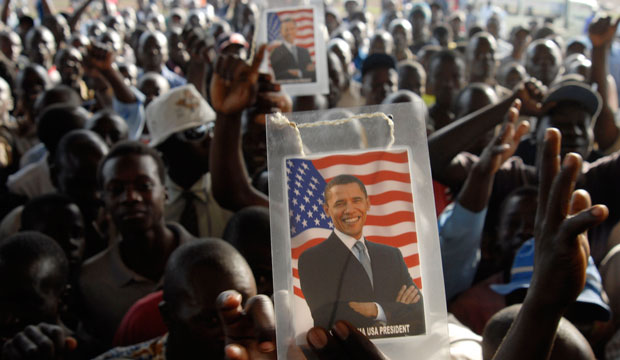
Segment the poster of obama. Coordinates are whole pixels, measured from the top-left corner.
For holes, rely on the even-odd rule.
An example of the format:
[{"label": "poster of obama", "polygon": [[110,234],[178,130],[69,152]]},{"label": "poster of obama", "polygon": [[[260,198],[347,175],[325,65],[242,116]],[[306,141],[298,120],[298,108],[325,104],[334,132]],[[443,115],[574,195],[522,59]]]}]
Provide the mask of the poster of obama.
[{"label": "poster of obama", "polygon": [[293,291],[296,299],[295,312],[298,322],[307,322],[300,313],[309,313],[311,317],[309,325],[330,329],[337,320],[347,320],[372,339],[421,335],[426,334],[425,308],[415,221],[414,202],[408,150],[401,148],[385,150],[287,159],[285,164],[293,272]]},{"label": "poster of obama", "polygon": [[267,54],[261,70],[273,74],[274,80],[282,85],[284,90],[290,95],[307,95],[328,92],[327,64],[325,42],[321,40],[321,28],[323,20],[322,4],[310,4],[306,5],[271,8],[263,11],[263,21],[259,28],[258,41],[267,43]]}]

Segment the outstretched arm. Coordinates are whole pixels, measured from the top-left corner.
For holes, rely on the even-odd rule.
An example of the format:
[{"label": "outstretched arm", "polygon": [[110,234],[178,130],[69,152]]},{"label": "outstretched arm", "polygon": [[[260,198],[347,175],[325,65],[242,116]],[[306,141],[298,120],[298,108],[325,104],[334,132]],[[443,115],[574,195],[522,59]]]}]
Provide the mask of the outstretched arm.
[{"label": "outstretched arm", "polygon": [[2,23],[6,25],[10,14],[10,0],[5,0],[3,3],[2,7],[2,11],[0,14],[0,16]]},{"label": "outstretched arm", "polygon": [[535,115],[542,111],[539,101],[542,97],[541,85],[535,81],[528,81],[520,86],[513,95],[496,104],[489,105],[458,120],[430,135],[428,140],[430,161],[433,179],[438,181],[450,187],[456,188],[461,186],[465,180],[470,170],[452,163],[455,156],[466,149],[470,144],[471,140],[479,137],[499,124],[510,109],[514,107],[514,100],[518,99],[522,102],[521,112],[527,115]]},{"label": "outstretched arm", "polygon": [[84,0],[82,4],[76,9],[74,11],[71,15],[68,22],[69,27],[71,32],[73,33],[80,18],[88,7],[93,1],[94,0]]},{"label": "outstretched arm", "polygon": [[603,17],[590,24],[589,29],[589,37],[593,45],[592,54],[591,82],[597,84],[597,90],[602,99],[602,108],[594,128],[595,139],[601,150],[605,150],[612,146],[617,142],[620,135],[620,130],[616,124],[614,119],[614,115],[609,105],[608,100],[609,92],[607,79],[609,74],[608,60],[610,48],[620,22],[620,18],[613,23],[610,17]]},{"label": "outstretched arm", "polygon": [[588,193],[582,190],[573,192],[576,180],[581,168],[581,157],[573,153],[567,155],[560,167],[560,143],[561,135],[557,129],[548,129],[545,135],[545,139],[540,176],[539,200],[536,220],[534,270],[531,284],[521,310],[504,339],[494,358],[500,360],[525,359],[548,359],[554,340],[559,321],[569,305],[573,302],[584,287],[589,253],[589,246],[585,231],[606,219],[609,210],[603,205],[592,206]]},{"label": "outstretched arm", "polygon": [[495,176],[501,165],[513,155],[521,138],[529,130],[529,125],[526,121],[518,123],[520,103],[517,99],[506,117],[506,121],[500,132],[485,148],[480,156],[479,161],[474,164],[458,196],[457,201],[452,207],[446,208],[439,218],[439,231],[446,295],[448,300],[471,286],[478,267],[481,240],[486,216],[486,211],[492,190]]},{"label": "outstretched arm", "polygon": [[114,55],[110,48],[102,44],[92,44],[84,61],[85,69],[91,72],[92,75],[98,75],[102,77],[110,84],[115,96],[121,103],[136,103],[136,98],[134,94],[124,81],[122,76],[119,71],[112,66],[114,59]]},{"label": "outstretched arm", "polygon": [[265,53],[265,46],[261,46],[251,65],[236,56],[221,55],[216,61],[214,74],[210,84],[211,104],[217,115],[210,155],[210,169],[212,181],[213,194],[218,203],[223,207],[233,211],[252,205],[268,206],[268,198],[252,187],[248,180],[248,176],[243,159],[241,145],[241,115],[244,110],[255,104],[259,91],[259,74],[258,69]]}]

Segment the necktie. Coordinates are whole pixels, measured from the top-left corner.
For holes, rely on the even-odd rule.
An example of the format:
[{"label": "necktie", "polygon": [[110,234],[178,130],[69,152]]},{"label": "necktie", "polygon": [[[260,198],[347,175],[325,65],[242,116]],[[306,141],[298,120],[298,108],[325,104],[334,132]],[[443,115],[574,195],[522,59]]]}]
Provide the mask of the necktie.
[{"label": "necktie", "polygon": [[195,236],[199,236],[199,232],[197,214],[196,208],[194,202],[195,195],[191,191],[187,191],[183,193],[183,197],[185,201],[185,206],[181,214],[180,222],[188,232]]},{"label": "necktie", "polygon": [[357,241],[353,248],[355,249],[355,254],[358,259],[364,268],[369,278],[372,286],[373,284],[373,278],[370,260],[367,254],[364,244],[362,239],[361,241]]}]

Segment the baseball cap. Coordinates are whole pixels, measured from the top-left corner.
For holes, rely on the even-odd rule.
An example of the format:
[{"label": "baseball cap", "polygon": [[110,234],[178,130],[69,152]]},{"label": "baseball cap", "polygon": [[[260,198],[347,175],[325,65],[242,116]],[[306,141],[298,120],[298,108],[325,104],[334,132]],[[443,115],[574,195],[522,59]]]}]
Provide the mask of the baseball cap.
[{"label": "baseball cap", "polygon": [[235,44],[243,46],[247,49],[249,45],[245,38],[242,34],[234,32],[234,33],[220,35],[218,42],[218,48],[220,51],[231,45]]},{"label": "baseball cap", "polygon": [[172,89],[166,93],[159,96],[155,99],[147,106],[146,111],[147,124],[150,132],[151,138],[149,146],[154,147],[162,143],[172,134],[206,124],[215,120],[216,116],[214,111],[192,84],[189,84]]},{"label": "baseball cap", "polygon": [[[510,282],[506,284],[490,284],[491,289],[502,295],[507,295],[517,290],[529,288],[533,274],[535,246],[533,238],[523,243],[515,256],[511,270],[511,275]],[[591,256],[589,256],[586,272],[586,282],[584,288],[577,298],[575,304],[578,306],[587,306],[592,318],[596,320],[607,321],[611,315],[611,311],[608,304],[602,299],[602,282],[600,274],[597,269]]]},{"label": "baseball cap", "polygon": [[560,81],[549,90],[548,95],[543,100],[543,106],[549,103],[567,101],[575,102],[581,104],[591,116],[593,120],[597,117],[601,110],[602,102],[600,95],[591,89],[588,85],[570,78],[565,79]]},{"label": "baseball cap", "polygon": [[385,54],[381,53],[375,53],[370,55],[363,61],[361,70],[362,74],[362,78],[371,70],[378,68],[389,68],[396,69],[396,62],[394,58],[390,55]]}]

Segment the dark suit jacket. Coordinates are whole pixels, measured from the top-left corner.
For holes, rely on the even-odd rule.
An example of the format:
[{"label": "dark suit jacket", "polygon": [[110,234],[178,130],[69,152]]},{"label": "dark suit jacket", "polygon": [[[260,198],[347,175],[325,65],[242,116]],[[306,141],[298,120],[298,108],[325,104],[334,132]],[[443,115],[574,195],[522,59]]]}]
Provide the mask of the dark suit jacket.
[{"label": "dark suit jacket", "polygon": [[307,71],[306,69],[308,65],[312,64],[312,60],[309,51],[302,47],[294,46],[297,52],[297,57],[298,61],[296,61],[293,55],[284,44],[282,44],[273,50],[270,55],[270,61],[275,75],[276,81],[283,80],[300,79],[287,72],[290,70],[300,69],[302,73],[302,78],[309,79],[314,83],[316,80],[316,71]]},{"label": "dark suit jacket", "polygon": [[411,324],[409,335],[425,333],[425,325],[423,299],[414,304],[407,305],[394,301],[402,285],[414,285],[400,251],[393,247],[366,241],[366,244],[371,261],[374,289],[362,265],[341,240],[333,232],[324,242],[303,252],[299,259],[298,266],[301,289],[311,311],[315,326],[321,326],[329,330],[336,320],[347,320],[357,327],[364,327],[378,325],[374,319],[367,318],[352,310],[348,305],[348,301],[365,302],[375,302],[381,305],[387,317],[387,324]]}]

